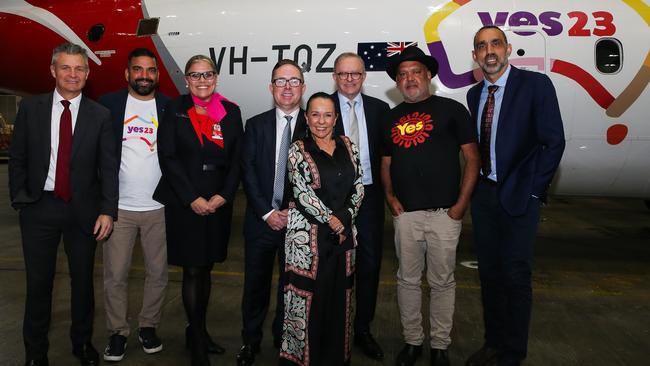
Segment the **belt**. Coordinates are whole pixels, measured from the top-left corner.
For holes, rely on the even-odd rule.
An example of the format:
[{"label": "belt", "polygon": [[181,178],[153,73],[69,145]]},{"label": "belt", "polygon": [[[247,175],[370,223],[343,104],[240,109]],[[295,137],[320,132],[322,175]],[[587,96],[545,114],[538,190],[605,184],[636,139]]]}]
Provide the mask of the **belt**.
[{"label": "belt", "polygon": [[202,171],[215,171],[216,169],[216,165],[214,164],[203,164],[202,167]]},{"label": "belt", "polygon": [[441,207],[435,207],[426,209],[423,211],[431,212],[435,212],[435,211],[448,209],[451,207],[449,206],[445,206]]},{"label": "belt", "polygon": [[482,175],[479,175],[479,181],[480,181],[492,186],[496,186],[497,184],[497,182]]}]

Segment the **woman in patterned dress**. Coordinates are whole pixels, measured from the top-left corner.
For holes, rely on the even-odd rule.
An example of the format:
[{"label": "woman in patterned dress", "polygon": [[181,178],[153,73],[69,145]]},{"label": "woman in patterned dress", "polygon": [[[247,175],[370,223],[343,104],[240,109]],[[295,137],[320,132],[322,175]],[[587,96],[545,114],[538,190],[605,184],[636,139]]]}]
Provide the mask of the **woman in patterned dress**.
[{"label": "woman in patterned dress", "polygon": [[292,198],[290,205],[285,246],[286,260],[286,281],[284,289],[285,310],[280,358],[280,365],[329,366],[346,365],[350,363],[350,320],[356,240],[354,222],[363,197],[363,188],[358,148],[346,136],[333,136],[333,129],[337,116],[333,99],[330,95],[320,92],[311,96],[307,104],[306,116],[309,132],[307,137],[292,144],[288,155],[288,176]]}]

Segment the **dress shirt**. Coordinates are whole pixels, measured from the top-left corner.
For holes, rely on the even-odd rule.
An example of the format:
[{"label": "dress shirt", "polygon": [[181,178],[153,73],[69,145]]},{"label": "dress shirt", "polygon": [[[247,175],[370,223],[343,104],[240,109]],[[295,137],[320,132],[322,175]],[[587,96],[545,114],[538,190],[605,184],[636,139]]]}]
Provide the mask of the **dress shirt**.
[{"label": "dress shirt", "polygon": [[496,139],[501,106],[506,86],[507,81],[511,67],[508,65],[504,74],[494,83],[490,83],[486,78],[484,81],[480,96],[479,105],[477,112],[477,127],[479,139],[480,138],[481,118],[483,109],[486,103],[489,92],[488,91],[488,87],[492,85],[500,86],[494,94],[495,101],[494,110],[491,127],[490,148],[491,172],[488,178],[494,181],[498,179],[497,175],[496,144]]},{"label": "dress shirt", "polygon": [[[362,169],[362,183],[365,185],[373,184],[371,165],[370,160],[369,145],[367,127],[361,93],[360,93],[352,100],[356,101],[355,108],[355,112],[357,117],[359,137],[360,162]],[[339,102],[345,135],[349,137],[350,125],[350,119],[349,117],[351,108],[348,103],[349,99],[340,93],[337,93],[339,100]]]},{"label": "dress shirt", "polygon": [[[51,147],[50,154],[50,158],[48,172],[44,187],[44,191],[54,191],[59,140],[60,120],[64,108],[61,102],[64,98],[54,89],[51,116],[51,138],[50,143]],[[69,108],[71,112],[72,122],[72,127],[73,137],[80,104],[82,98],[82,94],[79,94],[78,96],[68,101],[71,103]]]}]

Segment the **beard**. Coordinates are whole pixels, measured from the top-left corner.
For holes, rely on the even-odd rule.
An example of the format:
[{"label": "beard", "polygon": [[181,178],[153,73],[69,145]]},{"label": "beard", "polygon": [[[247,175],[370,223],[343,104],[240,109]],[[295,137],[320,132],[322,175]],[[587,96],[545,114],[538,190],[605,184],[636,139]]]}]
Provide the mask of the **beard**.
[{"label": "beard", "polygon": [[[507,60],[501,59],[498,55],[494,54],[490,54],[486,55],[482,62],[478,64],[486,75],[492,75],[500,73],[507,65]],[[496,58],[496,63],[492,65],[487,65],[487,58]]]},{"label": "beard", "polygon": [[[137,79],[130,79],[129,84],[132,90],[136,92],[137,94],[142,96],[146,96],[152,93],[157,87],[157,83],[153,79],[145,78],[139,78]],[[138,84],[141,82],[146,82],[146,84]]]}]

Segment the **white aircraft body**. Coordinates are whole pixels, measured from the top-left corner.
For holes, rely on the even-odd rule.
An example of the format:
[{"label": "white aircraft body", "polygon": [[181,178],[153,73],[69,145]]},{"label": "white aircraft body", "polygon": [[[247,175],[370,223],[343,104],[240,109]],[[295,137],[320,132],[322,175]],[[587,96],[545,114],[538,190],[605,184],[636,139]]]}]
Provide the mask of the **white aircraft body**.
[{"label": "white aircraft body", "polygon": [[186,92],[183,65],[194,54],[205,54],[213,57],[220,70],[218,91],[241,106],[245,119],[273,107],[268,87],[272,67],[280,58],[291,58],[303,66],[308,95],[317,91],[333,92],[332,70],[335,57],[342,52],[357,52],[364,58],[368,73],[363,92],[396,105],[402,99],[393,82],[383,70],[389,59],[413,43],[437,59],[441,69],[431,85],[436,94],[458,100],[464,104],[467,90],[482,77],[471,56],[473,34],[483,25],[495,24],[503,27],[512,46],[511,65],[548,74],[554,84],[559,98],[567,145],[553,188],[553,194],[650,198],[650,95],[647,85],[650,80],[650,7],[643,0],[571,0],[567,1],[503,0],[416,0],[380,2],[370,0],[324,1],[279,0],[270,2],[234,0],[116,0],[77,1],[7,0],[0,4],[0,32],[3,42],[16,42],[26,30],[42,36],[33,43],[22,42],[22,48],[32,47],[30,52],[13,51],[0,65],[0,81],[0,89],[7,93],[26,94],[51,90],[53,82],[45,76],[41,83],[26,84],[17,75],[42,68],[47,71],[43,61],[34,59],[38,49],[47,55],[56,44],[66,40],[82,44],[91,51],[91,71],[87,92],[94,96],[126,86],[122,77],[127,54],[135,47],[147,46],[156,50],[161,68],[161,91],[173,95]]}]

